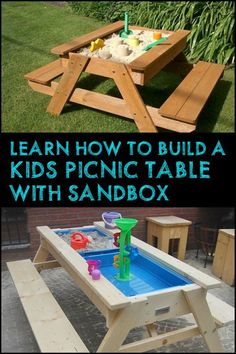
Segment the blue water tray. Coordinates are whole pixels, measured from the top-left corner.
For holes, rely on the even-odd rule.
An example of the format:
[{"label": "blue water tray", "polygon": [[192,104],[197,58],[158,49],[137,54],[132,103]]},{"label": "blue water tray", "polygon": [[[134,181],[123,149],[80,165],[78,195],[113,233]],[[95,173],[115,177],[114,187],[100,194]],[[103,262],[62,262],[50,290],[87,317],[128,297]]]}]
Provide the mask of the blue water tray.
[{"label": "blue water tray", "polygon": [[87,260],[92,259],[101,261],[101,265],[100,269],[102,274],[106,278],[124,294],[127,296],[133,296],[141,294],[144,294],[159,290],[178,286],[182,286],[193,283],[192,282],[180,274],[174,271],[168,267],[157,261],[148,257],[140,252],[138,254],[131,262],[130,270],[131,270],[132,280],[122,281],[118,280],[115,276],[118,274],[119,270],[113,266],[113,257],[119,253],[119,249],[113,249],[111,250],[100,251],[82,252],[81,255]]}]

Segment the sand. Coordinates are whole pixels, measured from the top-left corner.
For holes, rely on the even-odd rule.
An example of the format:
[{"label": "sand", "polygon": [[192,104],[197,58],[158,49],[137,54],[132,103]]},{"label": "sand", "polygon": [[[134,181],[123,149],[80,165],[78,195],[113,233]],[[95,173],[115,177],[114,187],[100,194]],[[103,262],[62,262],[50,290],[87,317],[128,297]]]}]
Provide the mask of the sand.
[{"label": "sand", "polygon": [[[84,55],[88,57],[96,57],[123,63],[127,64],[131,62],[140,56],[145,53],[144,48],[155,41],[153,38],[153,32],[151,31],[136,30],[132,30],[133,34],[126,39],[124,38],[120,38],[118,34],[115,33],[108,37],[104,39],[104,47],[96,50],[92,52],[89,50],[90,46],[85,47],[81,48],[77,53]],[[129,44],[129,40],[133,38],[138,38],[140,42],[138,46],[134,46]],[[167,37],[171,34],[166,33],[162,33],[162,37]],[[129,55],[121,55],[125,53]]]}]

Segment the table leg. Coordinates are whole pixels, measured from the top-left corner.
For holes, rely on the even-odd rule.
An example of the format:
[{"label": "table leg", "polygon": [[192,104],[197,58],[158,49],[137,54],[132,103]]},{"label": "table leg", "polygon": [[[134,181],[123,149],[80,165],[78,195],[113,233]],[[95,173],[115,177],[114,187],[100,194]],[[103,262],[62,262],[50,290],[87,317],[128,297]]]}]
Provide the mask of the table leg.
[{"label": "table leg", "polygon": [[191,311],[199,327],[200,332],[203,337],[210,352],[224,352],[224,351],[218,336],[216,325],[213,319],[208,305],[206,299],[206,293],[204,289],[200,288],[195,289],[183,290],[184,295],[189,305]]},{"label": "table leg", "polygon": [[160,230],[158,236],[158,249],[162,250],[164,252],[169,253],[169,245],[170,233],[168,228],[160,228]]},{"label": "table leg", "polygon": [[147,109],[139,93],[137,88],[132,79],[126,65],[122,64],[112,63],[111,65],[112,76],[122,96],[126,102],[129,109],[140,132],[157,132],[157,128],[154,124],[150,114]]},{"label": "table leg", "polygon": [[71,54],[68,64],[64,72],[52,98],[47,108],[47,112],[55,115],[59,115],[62,111],[64,106],[68,100],[74,89],[76,84],[86,65],[89,60],[90,59],[83,56],[75,54]]},{"label": "table leg", "polygon": [[34,258],[33,263],[37,263],[44,262],[48,259],[49,255],[49,253],[47,249],[45,249],[41,244],[38,249]]},{"label": "table leg", "polygon": [[120,310],[110,327],[98,349],[97,352],[103,352],[112,353],[117,352],[133,326],[132,325],[133,323],[132,316],[128,315],[126,309],[122,309],[124,310]]},{"label": "table leg", "polygon": [[186,249],[188,234],[188,226],[184,226],[186,227],[181,227],[181,231],[179,240],[178,249],[177,258],[183,261],[184,261],[185,257]]}]

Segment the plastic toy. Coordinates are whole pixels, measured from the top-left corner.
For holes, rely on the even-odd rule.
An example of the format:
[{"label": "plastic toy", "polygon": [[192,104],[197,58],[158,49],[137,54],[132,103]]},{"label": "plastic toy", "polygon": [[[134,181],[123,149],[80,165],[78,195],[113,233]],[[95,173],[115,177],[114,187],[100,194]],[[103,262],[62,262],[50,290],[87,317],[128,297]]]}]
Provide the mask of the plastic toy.
[{"label": "plastic toy", "polygon": [[164,37],[146,46],[143,50],[146,51],[154,47],[159,44],[164,43],[162,42],[166,41],[167,37]]},{"label": "plastic toy", "polygon": [[138,46],[140,44],[140,40],[136,37],[132,37],[134,38],[129,38],[127,39],[127,43],[131,46]]},{"label": "plastic toy", "polygon": [[99,260],[88,260],[86,261],[88,265],[88,271],[91,276],[93,274],[91,273],[95,270],[98,270],[101,264],[101,261]]},{"label": "plastic toy", "polygon": [[113,229],[117,226],[113,223],[113,220],[117,219],[122,217],[120,213],[116,212],[105,212],[102,214],[102,218],[105,225],[105,228],[109,229]]},{"label": "plastic toy", "polygon": [[104,45],[104,41],[101,39],[100,38],[96,39],[97,40],[91,42],[90,51],[92,52],[103,47]]},{"label": "plastic toy", "polygon": [[130,53],[130,51],[127,45],[120,45],[116,48],[118,49],[116,50],[118,55],[122,57],[123,56],[128,56]]},{"label": "plastic toy", "polygon": [[99,269],[94,269],[91,273],[92,279],[95,280],[99,280],[101,275],[101,273]]},{"label": "plastic toy", "polygon": [[76,232],[71,235],[71,242],[70,244],[71,246],[74,250],[86,248],[87,247],[87,243],[91,242],[90,241],[86,235],[81,232]]},{"label": "plastic toy", "polygon": [[118,219],[114,220],[115,224],[121,229],[121,231],[118,242],[119,244],[119,255],[114,257],[114,261],[113,265],[117,268],[119,268],[119,274],[115,277],[119,280],[129,281],[132,277],[130,274],[130,263],[131,251],[130,253],[131,247],[131,229],[137,224],[137,220],[136,219],[126,218],[120,218],[122,219]]},{"label": "plastic toy", "polygon": [[122,38],[127,38],[128,36],[133,34],[133,31],[129,30],[128,25],[129,27],[129,19],[128,12],[125,12],[125,25],[124,29],[119,32],[119,36]]},{"label": "plastic toy", "polygon": [[120,235],[120,232],[116,233],[113,235],[114,239],[113,245],[116,245],[114,246],[119,247],[119,240],[118,239]]},{"label": "plastic toy", "polygon": [[161,32],[153,32],[153,39],[158,40],[162,38],[162,36]]}]

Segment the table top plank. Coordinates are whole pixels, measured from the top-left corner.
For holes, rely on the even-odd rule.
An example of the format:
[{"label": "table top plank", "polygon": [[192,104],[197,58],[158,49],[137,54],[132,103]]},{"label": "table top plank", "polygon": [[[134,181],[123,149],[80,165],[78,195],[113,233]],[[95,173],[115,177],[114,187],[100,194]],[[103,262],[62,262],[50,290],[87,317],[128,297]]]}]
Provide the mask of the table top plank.
[{"label": "table top plank", "polygon": [[76,38],[66,43],[60,45],[51,49],[52,53],[60,55],[64,55],[72,51],[74,51],[88,44],[92,41],[97,39],[98,38],[102,38],[119,30],[123,28],[124,26],[124,22],[122,21],[117,21],[113,23],[91,32]]},{"label": "table top plank", "polygon": [[235,230],[233,229],[219,229],[219,233],[220,232],[227,236],[228,237],[235,238]]},{"label": "table top plank", "polygon": [[177,31],[170,35],[168,39],[164,42],[163,43],[156,46],[149,50],[139,57],[137,58],[129,64],[132,70],[143,71],[147,70],[148,69],[152,66],[156,64],[164,55],[171,53],[171,57],[170,61],[173,59],[179,54],[178,45],[186,41],[188,35],[189,35],[190,31],[184,30],[177,30]]},{"label": "table top plank", "polygon": [[79,284],[84,282],[99,299],[111,310],[115,310],[121,308],[123,308],[129,305],[131,301],[102,275],[100,279],[94,282],[88,272],[88,267],[85,259],[81,256],[64,241],[52,230],[47,226],[38,226],[37,229],[41,237],[47,246],[47,243],[53,250],[53,256],[58,260],[59,264],[61,258],[68,269],[68,270],[72,269],[76,274],[76,279]]},{"label": "table top plank", "polygon": [[142,251],[148,256],[153,258],[163,263],[168,267],[183,275],[205,289],[208,289],[221,287],[221,282],[214,278],[187,264],[180,260],[171,256],[164,252],[132,236],[131,239],[131,244],[137,247]]},{"label": "table top plank", "polygon": [[154,223],[158,225],[165,226],[183,226],[192,224],[192,222],[188,220],[179,217],[173,216],[161,216],[157,217],[146,217],[146,220]]}]

